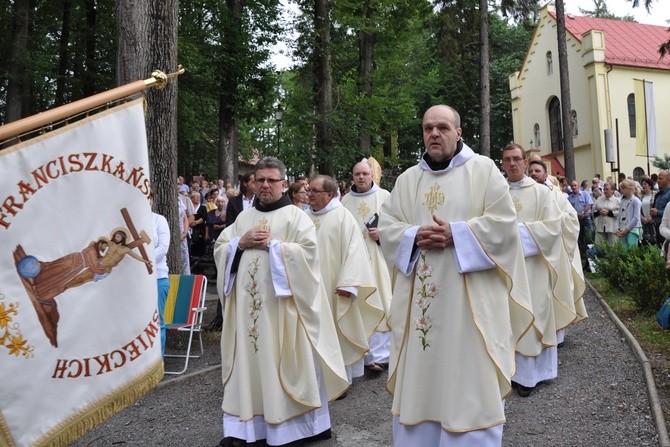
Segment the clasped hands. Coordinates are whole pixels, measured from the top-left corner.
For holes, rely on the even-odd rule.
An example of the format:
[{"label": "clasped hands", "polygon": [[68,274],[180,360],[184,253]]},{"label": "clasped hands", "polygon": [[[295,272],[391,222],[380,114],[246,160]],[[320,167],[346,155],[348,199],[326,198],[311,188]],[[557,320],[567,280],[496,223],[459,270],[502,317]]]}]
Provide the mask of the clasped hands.
[{"label": "clasped hands", "polygon": [[240,239],[238,246],[241,250],[252,249],[260,249],[265,250],[270,239],[270,234],[267,229],[257,228],[252,228],[245,233]]},{"label": "clasped hands", "polygon": [[436,225],[427,225],[421,226],[417,232],[415,241],[418,248],[427,250],[434,249],[442,249],[454,245],[451,228],[449,222],[442,220],[435,215],[433,215],[433,220]]}]

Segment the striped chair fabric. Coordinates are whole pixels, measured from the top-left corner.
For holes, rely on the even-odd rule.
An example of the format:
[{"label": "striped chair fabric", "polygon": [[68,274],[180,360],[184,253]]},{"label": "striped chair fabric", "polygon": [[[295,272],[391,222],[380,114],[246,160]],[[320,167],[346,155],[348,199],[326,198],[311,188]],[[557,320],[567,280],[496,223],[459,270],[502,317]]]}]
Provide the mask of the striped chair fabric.
[{"label": "striped chair fabric", "polygon": [[[186,371],[190,358],[200,358],[204,351],[202,336],[202,326],[203,314],[206,309],[204,305],[207,285],[207,278],[203,275],[169,275],[169,290],[164,312],[165,325],[168,330],[189,332],[185,354],[166,354],[165,357],[185,358],[183,369],[176,371],[165,371],[166,374],[181,374]],[[191,355],[193,336],[197,331],[201,350],[200,355]]]}]

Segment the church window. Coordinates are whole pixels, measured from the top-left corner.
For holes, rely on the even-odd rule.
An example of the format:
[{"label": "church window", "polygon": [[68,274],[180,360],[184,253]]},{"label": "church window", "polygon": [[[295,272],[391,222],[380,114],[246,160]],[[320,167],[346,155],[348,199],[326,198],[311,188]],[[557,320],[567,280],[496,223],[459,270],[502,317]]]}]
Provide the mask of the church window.
[{"label": "church window", "polygon": [[636,122],[635,101],[635,97],[634,93],[630,93],[627,98],[628,115],[629,123],[629,129],[630,137],[632,138],[636,137]]},{"label": "church window", "polygon": [[563,151],[563,148],[561,110],[560,100],[557,97],[553,97],[549,104],[549,118],[550,128],[551,148],[551,152]]}]

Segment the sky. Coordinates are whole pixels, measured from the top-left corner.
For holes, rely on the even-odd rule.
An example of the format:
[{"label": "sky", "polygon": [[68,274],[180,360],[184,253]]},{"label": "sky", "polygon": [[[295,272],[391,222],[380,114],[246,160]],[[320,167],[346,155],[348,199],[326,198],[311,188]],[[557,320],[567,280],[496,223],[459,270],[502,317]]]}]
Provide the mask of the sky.
[{"label": "sky", "polygon": [[[652,3],[651,14],[647,13],[644,7],[644,0],[639,1],[640,5],[633,9],[632,4],[629,0],[605,0],[608,10],[612,13],[618,16],[633,15],[638,23],[648,24],[664,26],[668,26],[667,20],[670,20],[670,1],[666,0],[656,0]],[[582,15],[579,10],[580,7],[586,10],[594,10],[594,0],[564,0],[565,10],[568,13],[572,13],[578,15]]]},{"label": "sky", "polygon": [[[633,15],[638,22],[648,24],[663,26],[670,26],[667,21],[670,20],[670,0],[655,0],[652,4],[651,14],[648,14],[643,5],[645,0],[640,0],[640,5],[633,9],[632,4],[629,0],[605,0],[609,11],[618,16]],[[291,67],[293,63],[288,53],[286,45],[280,42],[273,50],[272,61],[278,69],[283,70]],[[564,0],[564,5],[566,13],[571,13],[577,15],[582,15],[579,10],[580,7],[587,10],[594,10],[594,0]],[[285,8],[289,2],[286,0],[281,0]]]}]

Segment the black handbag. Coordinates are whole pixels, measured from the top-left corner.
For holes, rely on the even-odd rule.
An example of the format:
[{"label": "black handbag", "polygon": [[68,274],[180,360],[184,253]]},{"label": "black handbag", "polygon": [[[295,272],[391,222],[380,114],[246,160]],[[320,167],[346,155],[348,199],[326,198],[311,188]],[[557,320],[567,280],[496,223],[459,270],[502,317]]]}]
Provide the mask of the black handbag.
[{"label": "black handbag", "polygon": [[656,235],[656,229],[654,223],[643,224],[642,243],[646,245],[656,245],[657,238]]}]

